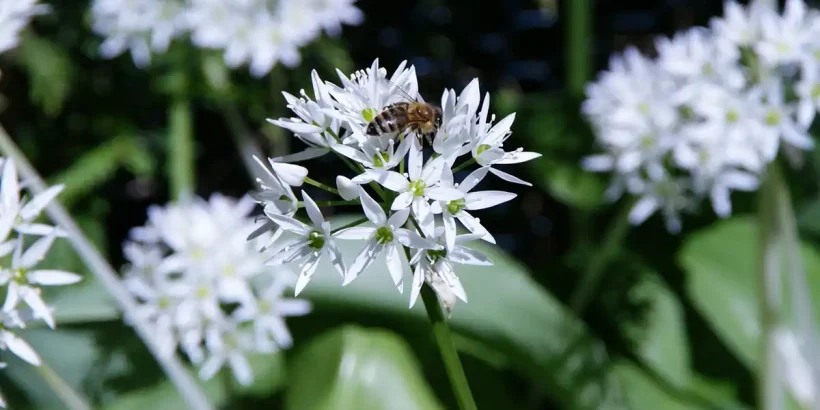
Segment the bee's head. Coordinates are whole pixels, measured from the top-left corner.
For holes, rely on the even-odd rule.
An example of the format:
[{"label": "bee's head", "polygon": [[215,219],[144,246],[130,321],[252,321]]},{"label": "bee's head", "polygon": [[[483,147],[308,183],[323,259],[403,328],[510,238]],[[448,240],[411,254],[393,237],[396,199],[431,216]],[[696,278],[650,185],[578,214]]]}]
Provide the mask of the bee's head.
[{"label": "bee's head", "polygon": [[378,129],[377,128],[376,121],[371,121],[367,126],[365,132],[366,130],[366,134],[371,136],[375,136],[379,135]]},{"label": "bee's head", "polygon": [[434,119],[434,123],[436,127],[437,128],[441,127],[443,119],[443,117],[441,109],[437,107],[434,107],[433,114]]}]

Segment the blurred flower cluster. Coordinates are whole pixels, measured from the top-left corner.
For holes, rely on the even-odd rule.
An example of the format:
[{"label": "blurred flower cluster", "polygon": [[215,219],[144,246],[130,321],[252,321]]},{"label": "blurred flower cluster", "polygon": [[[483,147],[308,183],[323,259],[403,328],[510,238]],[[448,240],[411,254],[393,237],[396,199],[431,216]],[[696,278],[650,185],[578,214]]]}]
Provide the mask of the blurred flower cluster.
[{"label": "blurred flower cluster", "polygon": [[592,124],[604,153],[587,158],[583,166],[590,171],[615,172],[615,178],[607,194],[612,201],[626,192],[639,198],[630,215],[632,224],[639,224],[656,212],[662,212],[672,233],[681,228],[680,213],[694,211],[701,200],[708,197],[716,213],[724,218],[731,213],[731,191],[755,191],[767,167],[781,152],[794,163],[799,163],[802,151],[812,149],[814,144],[807,131],[813,121],[820,103],[820,13],[808,10],[803,0],[788,0],[782,15],[753,1],[750,7],[727,1],[724,16],[712,20],[709,28],[692,28],[670,39],[660,38],[656,42],[657,58],[651,59],[632,49],[612,59],[609,70],[588,87],[583,111]]},{"label": "blurred flower cluster", "polygon": [[101,48],[102,54],[109,59],[129,50],[136,65],[142,67],[150,63],[151,53],[162,53],[167,50],[172,40],[184,34],[190,34],[191,41],[196,47],[223,51],[226,64],[232,68],[248,63],[252,74],[263,77],[278,61],[290,67],[298,65],[300,61],[299,48],[309,43],[319,36],[323,30],[330,35],[340,34],[342,24],[356,25],[364,19],[361,11],[353,5],[355,0],[239,0],[232,1],[214,0],[94,0],[92,7],[94,31],[105,38]]},{"label": "blurred flower cluster", "polygon": [[20,32],[27,26],[31,17],[48,12],[48,7],[42,4],[38,4],[38,0],[0,0],[0,54],[17,46]]},{"label": "blurred flower cluster", "polygon": [[246,355],[250,353],[269,353],[291,346],[292,340],[283,318],[287,316],[304,315],[311,310],[307,301],[282,298],[283,291],[292,285],[295,275],[281,267],[274,272],[264,264],[265,260],[259,252],[265,234],[250,242],[246,239],[256,228],[251,213],[255,204],[248,196],[236,201],[215,193],[208,201],[193,197],[164,207],[149,208],[147,225],[132,229],[129,240],[124,245],[124,253],[129,263],[125,269],[125,286],[142,302],[137,314],[154,325],[154,336],[164,354],[171,355],[180,347],[192,362],[200,366],[200,378],[209,379],[227,363],[240,384],[249,384],[253,377]]},{"label": "blurred flower cluster", "polygon": [[[21,186],[14,162],[10,159],[0,159],[2,172],[0,179],[0,258],[4,259],[0,267],[0,284],[4,289],[5,298],[0,313],[0,350],[8,350],[25,361],[36,366],[41,364],[39,356],[24,340],[14,333],[15,330],[25,328],[28,322],[41,320],[53,329],[55,325],[52,310],[43,300],[41,286],[56,286],[72,284],[80,281],[81,277],[73,273],[55,269],[36,267],[43,259],[56,239],[67,235],[61,229],[45,224],[36,222],[42,211],[62,190],[62,185],[55,186],[30,198],[22,198],[20,190]],[[30,245],[26,246],[25,238],[37,237]],[[0,406],[5,406],[1,397]]]},{"label": "blurred flower cluster", "polygon": [[[489,114],[489,94],[481,101],[478,80],[473,80],[458,96],[454,90],[445,90],[441,97],[441,123],[432,137],[432,152],[425,158],[423,137],[409,128],[398,126],[398,131],[377,136],[368,135],[368,125],[392,103],[422,103],[414,67],[403,62],[390,77],[376,59],[370,68],[347,75],[338,71],[340,85],[321,80],[316,72],[312,73],[313,94],[301,90],[300,97],[283,93],[295,117],[268,121],[289,131],[309,147],[304,151],[271,160],[265,166],[266,178],[258,180],[262,189],[254,195],[263,206],[274,234],[268,246],[275,252],[268,262],[274,266],[298,262],[300,273],[296,286],[296,294],[306,286],[321,260],[327,258],[348,284],[383,255],[394,285],[403,292],[405,276],[412,274],[410,306],[414,304],[425,281],[437,291],[446,308],[451,309],[457,298],[466,302],[467,296],[455,271],[455,264],[491,265],[491,260],[465,245],[479,239],[494,243],[494,238],[472,213],[513,199],[517,195],[501,191],[473,191],[489,173],[512,183],[529,184],[499,169],[498,165],[515,164],[535,158],[540,154],[504,150],[504,143],[510,136],[515,113],[493,124],[495,117]],[[366,217],[353,224],[333,228],[319,210],[323,203],[315,201],[303,190],[300,201],[292,189],[306,183],[315,185],[341,197],[343,205],[361,206]],[[314,158],[329,153],[340,156],[356,174],[351,178],[337,175],[335,189],[308,177],[308,169],[290,162]],[[345,261],[337,245],[338,240],[361,241],[362,249],[353,261]],[[479,166],[456,183],[455,173],[473,163]],[[306,224],[294,217],[299,208],[305,208],[309,220]],[[466,234],[458,234],[457,220],[467,229]],[[416,105],[419,113],[428,108]],[[456,165],[457,159],[464,156],[463,163]],[[367,192],[365,185],[371,186],[373,194]],[[399,117],[388,121],[403,122]]]}]

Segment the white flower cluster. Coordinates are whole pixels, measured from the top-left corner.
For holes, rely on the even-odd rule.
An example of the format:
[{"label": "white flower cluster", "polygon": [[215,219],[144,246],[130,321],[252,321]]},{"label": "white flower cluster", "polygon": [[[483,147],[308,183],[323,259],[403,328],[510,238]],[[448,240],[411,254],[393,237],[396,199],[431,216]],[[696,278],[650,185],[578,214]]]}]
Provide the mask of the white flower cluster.
[{"label": "white flower cluster", "polygon": [[[38,269],[37,265],[45,256],[56,238],[66,236],[65,232],[56,227],[36,222],[42,211],[64,188],[60,185],[52,187],[30,199],[21,198],[20,183],[14,162],[10,159],[0,158],[0,168],[2,172],[0,179],[0,256],[4,261],[0,266],[0,286],[5,288],[5,299],[0,312],[0,350],[8,350],[28,363],[37,366],[41,363],[39,356],[24,340],[14,333],[15,329],[24,329],[27,322],[42,320],[53,329],[55,325],[52,310],[41,297],[41,286],[56,286],[72,284],[80,281],[81,277],[73,273],[54,269]],[[26,247],[24,240],[28,237],[39,238]],[[6,406],[0,397],[0,407]],[[0,368],[5,367],[5,363],[0,363]]]},{"label": "white flower cluster", "polygon": [[[465,246],[468,242],[479,239],[494,243],[494,238],[472,213],[513,199],[516,194],[500,191],[472,191],[490,173],[512,183],[529,184],[497,168],[501,165],[521,163],[541,155],[520,150],[504,151],[515,113],[493,124],[495,117],[489,114],[489,94],[481,102],[478,81],[474,80],[457,96],[455,90],[445,90],[441,99],[442,118],[432,142],[433,153],[425,160],[422,137],[414,132],[395,132],[378,136],[367,135],[367,125],[392,103],[420,103],[415,68],[403,62],[390,78],[375,60],[371,67],[348,76],[339,72],[340,85],[321,80],[316,72],[312,72],[313,96],[301,91],[301,97],[283,93],[295,117],[268,121],[288,130],[309,147],[304,151],[269,161],[269,167],[260,162],[267,172],[264,180],[259,180],[262,190],[254,196],[263,206],[274,234],[270,246],[275,253],[268,262],[273,265],[299,263],[300,273],[296,286],[297,294],[306,286],[322,258],[327,257],[348,284],[383,254],[395,285],[403,292],[403,279],[412,272],[410,307],[414,304],[425,280],[436,290],[449,310],[457,298],[466,302],[467,297],[454,269],[455,264],[488,265],[492,262],[480,253]],[[303,190],[300,202],[292,190],[306,182],[321,187],[341,197],[346,205],[361,206],[369,226],[344,226],[333,229],[320,212],[320,205]],[[356,173],[355,177],[336,176],[336,190],[309,178],[307,168],[289,162],[314,158],[331,152],[343,159]],[[347,265],[337,246],[336,240],[355,240],[364,242],[363,250]],[[454,178],[454,172],[474,163],[479,166],[457,184]],[[297,220],[294,216],[299,208],[305,208],[310,224]],[[460,222],[470,232],[458,235],[456,221]],[[376,199],[363,188],[368,185],[373,187]],[[457,158],[468,157],[454,168]],[[417,105],[407,107],[408,113]]]},{"label": "white flower cluster", "polygon": [[265,234],[252,241],[246,239],[256,229],[253,218],[249,216],[256,204],[247,196],[238,201],[216,194],[208,200],[193,198],[163,207],[150,207],[147,225],[132,229],[129,240],[124,245],[124,253],[129,262],[125,269],[125,285],[141,302],[137,315],[153,324],[153,333],[164,354],[171,355],[180,347],[194,364],[201,365],[200,378],[209,379],[227,363],[238,381],[243,384],[251,384],[253,377],[246,355],[250,353],[269,353],[291,346],[292,340],[283,318],[307,314],[311,308],[308,301],[282,298],[284,290],[292,285],[296,276],[283,267],[272,273],[259,252]]},{"label": "white flower cluster", "polygon": [[105,38],[101,48],[102,55],[110,59],[129,50],[136,65],[142,68],[148,64],[152,53],[165,53],[173,39],[187,33],[196,47],[223,51],[226,64],[232,69],[249,62],[251,74],[263,77],[278,61],[290,67],[298,65],[300,61],[299,48],[310,43],[324,31],[330,35],[340,34],[342,24],[357,25],[364,19],[361,11],[353,5],[355,0],[157,0],[95,0],[92,6],[94,31]]},{"label": "white flower cluster", "polygon": [[779,369],[780,376],[785,384],[801,407],[807,409],[817,408],[820,403],[820,396],[818,392],[820,385],[818,364],[812,364],[813,357],[811,349],[817,349],[817,346],[812,346],[800,338],[791,328],[782,327],[776,330],[774,344],[782,364]]},{"label": "white flower cluster", "polygon": [[19,34],[28,24],[31,18],[36,15],[42,14],[48,11],[48,7],[44,5],[38,4],[38,0],[0,0],[0,53],[1,53],[16,47],[19,42]]},{"label": "white flower cluster", "polygon": [[820,105],[820,12],[808,10],[803,0],[788,0],[782,15],[756,2],[747,7],[732,1],[725,3],[725,16],[711,20],[710,28],[693,28],[670,39],[662,38],[657,41],[658,58],[650,59],[631,49],[611,60],[610,69],[588,87],[583,112],[591,122],[605,153],[587,158],[583,165],[590,171],[614,171],[615,179],[608,193],[610,199],[617,199],[625,191],[640,198],[630,214],[632,224],[639,224],[659,210],[665,217],[668,229],[673,233],[681,228],[680,213],[693,211],[702,198],[709,198],[716,213],[723,218],[731,213],[730,191],[755,191],[766,168],[781,151],[792,160],[801,158],[801,150],[811,150],[815,144],[807,132]]}]

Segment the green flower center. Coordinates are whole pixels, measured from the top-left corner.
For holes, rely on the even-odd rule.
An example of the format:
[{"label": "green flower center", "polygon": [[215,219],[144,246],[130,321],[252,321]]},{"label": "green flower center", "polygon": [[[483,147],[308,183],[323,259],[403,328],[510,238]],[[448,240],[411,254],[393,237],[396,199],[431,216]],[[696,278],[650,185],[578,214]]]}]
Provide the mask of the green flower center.
[{"label": "green flower center", "polygon": [[817,85],[814,85],[811,91],[811,94],[812,98],[816,98],[820,97],[820,84],[815,84]]},{"label": "green flower center", "polygon": [[691,107],[687,106],[681,106],[679,110],[680,116],[685,120],[690,120],[694,118],[695,116],[694,110]]},{"label": "green flower center", "polygon": [[321,232],[316,231],[312,231],[314,232],[309,233],[307,238],[308,244],[312,249],[319,250],[325,245],[325,239]]},{"label": "green flower center", "polygon": [[368,122],[372,121],[378,114],[378,110],[371,108],[365,108],[361,113],[365,121]]},{"label": "green flower center", "polygon": [[170,307],[171,303],[170,299],[166,296],[162,296],[157,300],[157,304],[159,308],[159,309],[164,310]]},{"label": "green flower center", "polygon": [[650,110],[650,109],[649,105],[645,103],[642,103],[637,106],[639,112],[644,115],[649,114]]},{"label": "green flower center", "polygon": [[190,252],[190,257],[194,260],[203,260],[205,256],[205,252],[200,248],[195,248]]},{"label": "green flower center", "polygon": [[197,288],[195,294],[198,299],[204,299],[208,298],[210,294],[210,290],[207,286],[203,285]]},{"label": "green flower center", "polygon": [[458,199],[448,202],[447,207],[447,209],[449,213],[454,215],[461,211],[466,205],[466,203],[464,199]]},{"label": "green flower center", "polygon": [[654,143],[654,139],[652,135],[645,135],[640,138],[640,146],[644,149],[649,149],[653,147]]},{"label": "green flower center", "polygon": [[739,114],[736,110],[731,110],[726,113],[726,121],[729,123],[736,123],[739,119]]},{"label": "green flower center", "polygon": [[775,111],[771,111],[765,116],[765,121],[767,125],[774,126],[780,124],[781,120],[781,116],[779,112]]},{"label": "green flower center", "polygon": [[428,250],[427,252],[427,256],[432,263],[435,263],[440,260],[447,257],[447,253],[446,249],[442,249],[440,250]]},{"label": "green flower center", "polygon": [[412,181],[409,186],[410,193],[411,191],[414,196],[420,197],[424,195],[425,184],[422,180],[418,180],[416,181]]},{"label": "green flower center", "polygon": [[702,74],[705,76],[711,76],[715,74],[715,72],[714,68],[711,63],[706,63],[702,68]]},{"label": "green flower center", "polygon": [[265,300],[258,302],[258,308],[260,313],[270,313],[273,309],[271,308],[273,308],[270,302]]},{"label": "green flower center", "polygon": [[486,144],[482,144],[477,147],[476,154],[479,155],[484,152],[492,148],[490,145]]},{"label": "green flower center", "polygon": [[374,155],[373,160],[373,162],[375,167],[382,167],[389,162],[389,155],[385,152],[378,152]]},{"label": "green flower center", "polygon": [[380,244],[384,244],[392,242],[394,238],[394,235],[392,229],[386,226],[382,226],[377,229],[375,235],[376,241]]}]

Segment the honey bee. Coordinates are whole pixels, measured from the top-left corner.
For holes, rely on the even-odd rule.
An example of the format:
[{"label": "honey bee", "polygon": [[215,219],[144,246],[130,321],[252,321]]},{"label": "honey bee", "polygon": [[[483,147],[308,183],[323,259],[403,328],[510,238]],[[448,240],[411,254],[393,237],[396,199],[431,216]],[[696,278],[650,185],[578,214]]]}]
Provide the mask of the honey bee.
[{"label": "honey bee", "polygon": [[384,108],[366,127],[366,134],[370,136],[381,136],[408,131],[414,133],[422,143],[422,138],[432,145],[432,141],[442,123],[442,110],[437,106],[412,98],[405,91],[405,95],[410,101],[391,104]]}]

